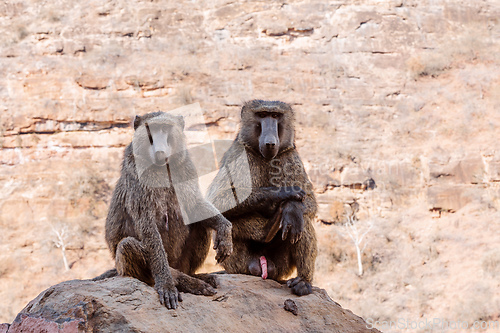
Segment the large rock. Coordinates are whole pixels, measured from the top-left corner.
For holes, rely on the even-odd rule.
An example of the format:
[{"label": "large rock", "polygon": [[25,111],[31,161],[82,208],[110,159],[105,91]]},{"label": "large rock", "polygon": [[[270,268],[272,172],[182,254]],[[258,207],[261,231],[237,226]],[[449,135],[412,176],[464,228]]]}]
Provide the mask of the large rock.
[{"label": "large rock", "polygon": [[274,281],[250,276],[224,274],[219,276],[221,284],[216,295],[211,297],[183,294],[183,301],[177,310],[168,310],[160,304],[155,290],[136,279],[118,277],[96,282],[85,280],[72,280],[55,285],[44,291],[24,308],[9,327],[5,324],[0,325],[7,333],[20,332],[204,332],[211,331],[236,332],[379,332],[375,330],[368,330],[363,319],[344,309],[330,298],[324,290],[315,288],[313,293],[307,296],[299,297],[291,294],[289,288]]},{"label": "large rock", "polygon": [[[490,295],[500,295],[497,281],[486,282],[481,269],[482,253],[498,247],[497,231],[500,211],[500,152],[498,143],[500,123],[500,8],[498,0],[382,0],[204,1],[203,6],[192,0],[163,1],[97,0],[5,0],[0,5],[0,241],[0,322],[12,322],[24,305],[47,287],[66,280],[91,278],[113,264],[104,240],[104,223],[112,191],[119,176],[124,147],[132,140],[132,116],[155,110],[169,110],[198,101],[205,114],[203,120],[214,139],[234,139],[239,126],[239,111],[243,101],[255,98],[276,99],[293,103],[297,117],[297,147],[316,190],[319,206],[318,219],[329,226],[318,231],[318,258],[315,282],[356,313],[372,319],[411,318],[417,313],[426,318],[498,318],[498,302]],[[366,237],[368,245],[362,259],[369,273],[361,278],[352,276],[357,256],[349,238],[342,237],[345,206],[357,200],[359,222],[380,221]],[[462,306],[455,293],[474,285],[469,278],[480,280],[483,292],[469,291],[480,306]],[[66,230],[67,259],[71,269],[66,272],[54,230]],[[473,229],[477,234],[470,245],[474,250],[442,243],[455,241],[462,247]],[[440,253],[432,266],[427,258],[430,247]],[[214,253],[207,262],[216,271]],[[402,266],[409,267],[409,273],[397,274]],[[458,226],[474,222],[470,231]],[[375,188],[362,185],[372,178]],[[413,259],[403,266],[401,258]],[[451,275],[455,283],[446,283]]]}]

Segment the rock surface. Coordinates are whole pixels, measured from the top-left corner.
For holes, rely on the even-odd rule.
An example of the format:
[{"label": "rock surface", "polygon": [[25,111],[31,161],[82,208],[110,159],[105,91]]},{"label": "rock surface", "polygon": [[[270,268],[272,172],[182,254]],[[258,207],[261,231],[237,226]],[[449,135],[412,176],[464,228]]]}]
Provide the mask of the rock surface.
[{"label": "rock surface", "polygon": [[[363,319],[346,310],[330,299],[325,290],[315,288],[312,294],[300,297],[291,294],[289,288],[274,281],[248,276],[222,274],[220,278],[220,285],[216,296],[208,297],[183,294],[183,301],[177,310],[168,310],[159,303],[157,294],[154,289],[135,279],[118,277],[96,282],[77,280],[67,281],[51,287],[43,292],[26,306],[19,314],[6,332],[113,332],[344,332],[380,332],[374,329],[369,330]],[[295,305],[296,314],[286,311],[285,303]]]}]

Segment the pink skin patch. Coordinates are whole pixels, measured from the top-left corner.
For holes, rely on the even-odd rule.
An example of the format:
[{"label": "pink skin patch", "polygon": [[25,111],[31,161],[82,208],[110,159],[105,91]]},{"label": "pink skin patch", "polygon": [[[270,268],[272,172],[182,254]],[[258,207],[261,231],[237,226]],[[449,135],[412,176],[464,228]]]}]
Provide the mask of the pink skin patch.
[{"label": "pink skin patch", "polygon": [[266,279],[268,277],[267,268],[267,261],[265,257],[266,256],[261,256],[260,259],[260,263],[262,271],[262,279]]}]

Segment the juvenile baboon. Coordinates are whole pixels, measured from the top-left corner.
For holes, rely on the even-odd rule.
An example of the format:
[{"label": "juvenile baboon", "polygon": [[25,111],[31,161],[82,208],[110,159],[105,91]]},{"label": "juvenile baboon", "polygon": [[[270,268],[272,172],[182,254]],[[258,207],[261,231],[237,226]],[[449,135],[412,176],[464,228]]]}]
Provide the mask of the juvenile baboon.
[{"label": "juvenile baboon", "polygon": [[134,124],[135,133],[133,141],[125,150],[120,177],[113,194],[106,222],[106,241],[115,260],[116,272],[112,270],[102,275],[102,279],[116,274],[134,277],[153,286],[159,294],[160,302],[170,309],[175,309],[181,297],[178,291],[207,295],[213,295],[216,282],[214,277],[208,274],[191,277],[203,262],[207,256],[211,232],[209,228],[216,230],[215,247],[218,261],[223,262],[232,251],[231,223],[218,212],[213,205],[204,199],[199,189],[196,169],[186,149],[186,141],[183,131],[185,122],[181,116],[175,116],[161,112],[155,112],[135,117]]},{"label": "juvenile baboon", "polygon": [[[258,275],[276,280],[282,280],[297,269],[297,277],[288,281],[288,286],[292,288],[292,292],[298,295],[305,295],[312,292],[311,282],[313,278],[315,260],[317,253],[317,242],[312,222],[318,209],[312,187],[294,144],[294,112],[288,104],[277,101],[254,100],[244,104],[241,111],[241,127],[232,145],[222,158],[220,170],[208,190],[207,197],[232,223],[233,253],[222,265],[228,273],[238,273]],[[246,169],[250,169],[250,175],[245,175]],[[281,235],[275,235],[282,228]],[[249,168],[244,167],[247,162]]]}]

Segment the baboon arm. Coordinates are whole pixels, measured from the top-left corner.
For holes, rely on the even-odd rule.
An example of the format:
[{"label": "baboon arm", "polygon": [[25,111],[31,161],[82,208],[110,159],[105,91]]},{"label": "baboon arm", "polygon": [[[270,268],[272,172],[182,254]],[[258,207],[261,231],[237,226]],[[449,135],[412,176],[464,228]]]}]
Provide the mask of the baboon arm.
[{"label": "baboon arm", "polygon": [[214,248],[216,251],[216,259],[218,263],[223,261],[231,254],[233,245],[232,244],[232,224],[210,203],[204,199],[200,199],[198,206],[194,209],[200,214],[194,221],[201,224],[205,228],[210,228],[216,231],[216,234],[214,240]]},{"label": "baboon arm", "polygon": [[[251,187],[241,187],[230,186],[226,179],[222,179],[220,171],[219,173],[212,183],[210,190],[207,196],[207,198],[226,218],[231,219],[248,213],[255,205],[259,201]],[[247,197],[242,201],[240,202],[236,193],[248,193]]]},{"label": "baboon arm", "polygon": [[[231,227],[231,223],[225,218],[215,206],[202,196],[201,192],[197,184],[190,184],[190,186],[184,188],[184,190],[179,192],[180,200],[184,204],[184,209],[192,222],[200,222],[207,227],[211,228],[217,232],[221,232],[226,229]],[[186,197],[190,195],[190,198]]]},{"label": "baboon arm", "polygon": [[143,230],[139,234],[143,244],[146,250],[147,256],[150,261],[151,270],[156,281],[156,276],[166,278],[170,275],[169,269],[169,265],[166,253],[162,242],[161,237],[156,227],[154,231],[147,230]]},{"label": "baboon arm", "polygon": [[[226,207],[222,212],[225,217],[229,219],[233,219],[241,216],[246,215],[251,212],[260,211],[263,205],[262,206],[264,196],[261,192],[257,190],[258,191],[252,191],[252,194],[242,202],[237,202],[236,205],[231,208]],[[221,192],[222,197],[233,196],[232,190]]]},{"label": "baboon arm", "polygon": [[300,186],[306,193],[303,202],[305,207],[303,212],[304,216],[314,220],[317,210],[317,203],[314,194],[313,190],[313,186],[308,177],[302,162],[298,153],[294,151],[291,156],[292,162],[298,169],[298,171],[295,171],[292,176],[293,178],[291,183]]},{"label": "baboon arm", "polygon": [[223,261],[232,253],[231,224],[215,207],[215,206],[203,197],[197,183],[193,182],[186,183],[183,188],[179,188],[178,192],[181,206],[188,217],[189,223],[201,223],[204,227],[212,229],[216,231],[216,236],[214,240],[214,248],[217,252],[216,258],[219,263]]},{"label": "baboon arm", "polygon": [[215,206],[203,197],[197,183],[192,183],[188,184],[183,184],[183,188],[177,191],[181,205],[188,216],[191,222],[197,222],[202,221],[207,226],[215,230],[219,229],[222,222],[220,218],[220,213]]},{"label": "baboon arm", "polygon": [[[262,188],[252,189],[250,195],[242,202],[235,201],[237,202],[231,207],[227,207],[221,211],[226,218],[231,219],[257,212],[266,217],[272,216],[281,202],[288,199],[295,200],[300,200],[302,196],[300,192],[304,193],[299,189],[293,189],[290,187],[260,187]],[[219,197],[226,197],[229,195],[233,196],[232,191],[224,191],[219,194]]]},{"label": "baboon arm", "polygon": [[207,199],[227,218],[232,219],[242,215],[245,215],[258,209],[264,198],[263,194],[259,189],[252,181],[252,176],[249,169],[248,161],[245,149],[242,145],[235,141],[228,151],[224,154],[219,171],[210,186],[207,195]]},{"label": "baboon arm", "polygon": [[231,231],[232,224],[209,202],[204,199],[201,199],[197,208],[198,210],[202,211],[203,216],[209,216],[208,218],[200,219],[200,223],[206,227],[210,228],[214,230],[218,233],[226,233]]}]

